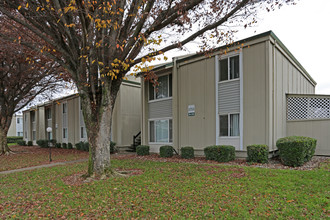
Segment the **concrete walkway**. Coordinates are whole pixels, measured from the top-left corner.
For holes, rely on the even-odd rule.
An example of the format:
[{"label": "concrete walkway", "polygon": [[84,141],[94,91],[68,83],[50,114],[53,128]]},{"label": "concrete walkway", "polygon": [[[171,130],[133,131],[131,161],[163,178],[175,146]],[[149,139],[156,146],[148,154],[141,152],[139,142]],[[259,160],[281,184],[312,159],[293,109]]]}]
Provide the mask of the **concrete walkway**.
[{"label": "concrete walkway", "polygon": [[2,174],[7,174],[19,172],[31,170],[42,168],[52,167],[54,166],[70,164],[75,163],[88,161],[88,159],[78,159],[80,160],[68,161],[62,162],[58,162],[54,163],[41,165],[37,166],[23,168],[19,169],[4,171],[0,172],[0,176]]}]

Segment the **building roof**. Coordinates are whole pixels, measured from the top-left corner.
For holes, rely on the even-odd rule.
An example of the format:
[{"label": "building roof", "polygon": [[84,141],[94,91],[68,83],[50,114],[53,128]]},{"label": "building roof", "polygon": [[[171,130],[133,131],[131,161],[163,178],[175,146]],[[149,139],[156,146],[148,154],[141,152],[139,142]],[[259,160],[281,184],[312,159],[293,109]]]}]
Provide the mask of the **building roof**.
[{"label": "building roof", "polygon": [[[280,46],[287,54],[299,67],[304,73],[314,84],[314,85],[318,84],[316,82],[299,62],[288,49],[276,35],[272,31],[268,31],[263,33],[246,38],[235,42],[231,45],[243,44],[265,37],[269,36],[275,40],[276,41],[276,45]],[[176,57],[172,58],[175,59],[177,63],[183,62],[197,57],[204,56],[206,56],[202,53],[195,53],[193,54],[189,54],[184,56]],[[156,65],[153,70],[158,71],[156,70],[167,69],[173,67],[173,61],[167,63]],[[229,48],[232,46],[224,45],[213,49],[213,54],[218,52],[229,47]]]},{"label": "building roof", "polygon": [[[27,109],[22,112],[24,112],[29,111],[36,108],[49,105],[55,102],[59,102],[63,100],[66,100],[74,98],[79,96],[79,93],[76,93],[72,94],[64,96],[54,99],[38,104]],[[127,84],[136,85],[141,85],[141,83],[137,81],[134,81],[134,79],[130,77],[127,80],[125,79],[124,78],[123,83]]]}]

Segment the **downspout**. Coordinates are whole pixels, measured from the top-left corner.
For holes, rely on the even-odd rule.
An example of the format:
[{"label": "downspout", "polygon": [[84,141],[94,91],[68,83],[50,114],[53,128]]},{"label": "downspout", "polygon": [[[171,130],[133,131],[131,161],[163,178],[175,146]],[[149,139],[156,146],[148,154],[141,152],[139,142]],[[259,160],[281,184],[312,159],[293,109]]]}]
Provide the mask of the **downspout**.
[{"label": "downspout", "polygon": [[275,123],[276,119],[275,118],[277,111],[276,112],[275,101],[275,95],[274,91],[275,85],[275,77],[274,79],[275,74],[276,56],[276,39],[274,40],[273,51],[273,57],[272,74],[272,105],[273,109],[272,120],[273,131],[272,134],[272,138],[273,158],[275,155],[274,151],[275,137],[275,133],[277,129],[277,125]]},{"label": "downspout", "polygon": [[172,127],[172,135],[173,141],[172,139],[173,145],[173,147],[177,146],[177,150],[180,155],[180,140],[179,121],[179,99],[178,88],[179,90],[178,83],[178,70],[179,66],[177,64],[177,57],[174,57],[173,60],[172,80],[172,90],[173,88],[172,94],[173,98],[171,99],[173,100],[172,107],[173,112]]}]

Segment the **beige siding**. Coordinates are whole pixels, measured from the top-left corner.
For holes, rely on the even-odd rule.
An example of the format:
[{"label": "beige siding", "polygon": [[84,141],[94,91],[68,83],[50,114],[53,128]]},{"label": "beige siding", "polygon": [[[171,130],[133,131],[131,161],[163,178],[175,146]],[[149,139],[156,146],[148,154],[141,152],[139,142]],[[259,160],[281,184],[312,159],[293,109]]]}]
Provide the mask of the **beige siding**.
[{"label": "beige siding", "polygon": [[[274,114],[275,120],[274,127],[275,131],[273,141],[273,147],[275,150],[276,140],[280,138],[287,136],[286,115],[286,94],[314,94],[314,87],[312,83],[304,76],[302,71],[289,59],[281,49],[277,48],[275,50],[275,56],[273,62],[275,62],[274,69],[274,84]],[[272,44],[271,48],[272,52],[274,50],[274,46]]]},{"label": "beige siding", "polygon": [[268,122],[267,114],[268,106],[267,90],[268,80],[267,75],[268,71],[266,55],[266,43],[262,42],[243,49],[243,132],[243,150],[246,150],[246,146],[252,144],[267,144],[267,139],[266,139],[268,130],[266,126]]},{"label": "beige siding", "polygon": [[16,119],[15,114],[12,118],[10,126],[8,131],[7,136],[17,136],[16,129]]},{"label": "beige siding", "polygon": [[330,129],[330,120],[328,119],[326,120],[320,120],[292,121],[287,121],[287,136],[304,136],[311,137],[317,139],[317,142],[316,155],[326,155],[330,156],[330,137],[329,133]]},{"label": "beige siding", "polygon": [[123,84],[120,89],[117,98],[113,114],[112,131],[112,141],[116,142],[117,146],[130,146],[133,142],[133,136],[137,134],[137,133],[141,131],[141,90],[140,85]]},{"label": "beige siding", "polygon": [[[178,72],[178,103],[179,121],[174,123],[179,123],[179,147],[192,146],[196,149],[202,149],[209,145],[214,145],[216,142],[216,120],[215,113],[216,115],[215,88],[215,57],[205,59],[185,65],[181,66]],[[195,116],[188,116],[188,105],[195,105]]]}]

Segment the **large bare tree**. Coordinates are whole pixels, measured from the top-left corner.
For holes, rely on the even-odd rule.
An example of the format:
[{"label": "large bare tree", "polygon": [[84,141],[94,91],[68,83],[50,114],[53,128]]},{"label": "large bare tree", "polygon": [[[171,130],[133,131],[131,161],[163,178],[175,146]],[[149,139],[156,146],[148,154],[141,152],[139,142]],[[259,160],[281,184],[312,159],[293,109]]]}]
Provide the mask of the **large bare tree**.
[{"label": "large bare tree", "polygon": [[232,33],[227,27],[233,24],[244,26],[254,23],[257,12],[262,9],[271,10],[286,3],[291,4],[294,0],[50,0],[0,0],[0,11],[9,18],[27,28],[43,40],[43,44],[30,42],[29,46],[46,54],[60,64],[67,70],[78,89],[82,103],[83,113],[90,145],[90,158],[88,171],[90,175],[96,174],[101,176],[111,173],[109,140],[113,110],[119,88],[125,75],[134,65],[136,70],[141,71],[148,70],[147,63],[155,59],[155,57],[175,48],[180,48],[197,38],[201,38],[206,50],[210,44],[207,39],[216,39],[216,43],[230,41]]}]

